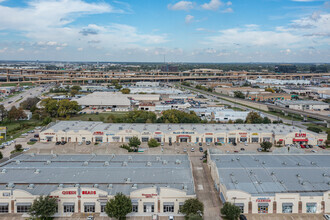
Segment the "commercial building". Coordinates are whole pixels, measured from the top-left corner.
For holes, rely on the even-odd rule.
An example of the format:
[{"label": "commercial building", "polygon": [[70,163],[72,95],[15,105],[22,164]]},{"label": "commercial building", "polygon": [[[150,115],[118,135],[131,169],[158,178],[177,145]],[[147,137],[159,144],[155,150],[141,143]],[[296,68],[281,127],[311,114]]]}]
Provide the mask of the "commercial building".
[{"label": "commercial building", "polygon": [[222,202],[230,202],[241,208],[242,213],[308,213],[312,214],[317,213],[330,213],[330,180],[329,176],[330,170],[330,154],[270,154],[224,154],[210,150],[208,157],[208,165],[211,171],[211,175]]},{"label": "commercial building", "polygon": [[10,160],[0,164],[0,213],[26,213],[36,198],[47,195],[58,199],[58,208],[55,216],[62,217],[69,217],[76,213],[99,213],[104,214],[106,202],[118,193],[122,193],[130,197],[133,207],[129,216],[181,216],[179,209],[186,199],[195,198],[195,193],[190,161],[187,155],[47,155],[23,154]]},{"label": "commercial building", "polygon": [[154,82],[143,81],[139,82],[136,82],[136,87],[144,87],[142,88],[149,87],[159,87],[160,83],[158,82]]},{"label": "commercial building", "polygon": [[260,88],[242,87],[217,87],[216,89],[215,87],[215,92],[226,95],[234,97],[234,93],[235,91],[239,91],[243,93],[245,95],[254,94],[269,93],[264,91],[266,90]]},{"label": "commercial building", "polygon": [[80,121],[60,121],[51,124],[40,132],[40,142],[54,142],[58,141],[77,142],[91,141],[92,142],[128,142],[131,137],[136,136],[143,142],[148,142],[151,138],[155,138],[158,142],[191,142],[195,143],[200,142],[206,142],[237,143],[241,142],[254,143],[259,143],[265,141],[269,141],[273,143],[280,141],[284,144],[291,144],[295,143],[304,144],[308,143],[314,145],[322,144],[327,139],[327,135],[322,133],[318,134],[313,132],[292,126],[285,125],[265,124],[148,124],[139,123],[135,124],[119,124],[98,122]]},{"label": "commercial building", "polygon": [[254,80],[252,79],[248,79],[247,81],[253,84],[264,84],[281,85],[307,85],[311,84],[311,81],[309,80],[282,80],[278,79],[266,78],[258,77],[258,78]]},{"label": "commercial building", "polygon": [[246,98],[251,100],[260,101],[268,101],[273,102],[277,100],[291,100],[292,96],[291,94],[283,93],[263,93],[259,94],[248,94]]},{"label": "commercial building", "polygon": [[235,121],[239,119],[245,121],[247,116],[248,115],[250,111],[235,111],[231,109],[223,109],[225,110],[217,111],[214,114],[214,120],[218,122],[222,122]]},{"label": "commercial building", "polygon": [[275,104],[280,106],[282,107],[286,107],[291,109],[302,110],[322,110],[329,109],[329,104],[324,102],[319,101],[307,100],[290,100],[292,101],[286,100],[277,100],[279,101],[275,101]]}]

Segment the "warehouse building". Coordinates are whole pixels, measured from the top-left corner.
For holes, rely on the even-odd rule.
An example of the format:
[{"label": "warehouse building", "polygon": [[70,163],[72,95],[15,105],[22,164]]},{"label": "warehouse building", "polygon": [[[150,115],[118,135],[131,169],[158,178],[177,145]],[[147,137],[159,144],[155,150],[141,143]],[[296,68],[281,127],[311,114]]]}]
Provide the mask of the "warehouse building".
[{"label": "warehouse building", "polygon": [[329,109],[329,104],[324,102],[319,101],[307,100],[277,100],[279,101],[275,101],[275,104],[280,106],[282,107],[286,107],[291,109],[300,110],[322,110]]},{"label": "warehouse building", "polygon": [[99,213],[104,214],[106,202],[118,193],[122,193],[130,197],[133,207],[129,216],[181,216],[179,209],[186,199],[195,198],[194,183],[191,170],[191,165],[187,155],[47,155],[23,154],[1,164],[0,183],[0,213],[26,213],[33,203],[34,199],[42,195],[48,195],[58,199],[58,210],[55,216],[62,217],[69,217],[76,213]]},{"label": "warehouse building", "polygon": [[240,207],[243,213],[330,213],[330,163],[329,165],[330,155],[314,154],[224,154],[220,153],[215,150],[210,150],[208,164],[211,171],[211,175],[222,202],[230,202]]},{"label": "warehouse building", "polygon": [[139,123],[135,124],[123,124],[83,121],[58,121],[60,122],[50,124],[40,132],[40,142],[47,142],[65,141],[70,142],[83,142],[87,141],[96,142],[128,142],[131,137],[136,136],[143,142],[148,142],[152,137],[161,142],[191,142],[195,143],[202,142],[239,143],[260,143],[264,141],[269,141],[273,143],[281,141],[284,144],[291,144],[295,143],[317,145],[323,144],[328,135],[322,133],[318,134],[313,132],[292,126],[272,124],[148,124]]}]

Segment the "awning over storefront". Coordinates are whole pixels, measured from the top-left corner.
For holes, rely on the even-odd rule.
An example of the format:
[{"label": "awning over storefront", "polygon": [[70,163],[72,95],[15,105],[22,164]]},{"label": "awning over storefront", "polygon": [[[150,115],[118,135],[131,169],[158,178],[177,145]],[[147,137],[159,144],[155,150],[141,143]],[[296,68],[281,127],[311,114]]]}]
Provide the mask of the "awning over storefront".
[{"label": "awning over storefront", "polygon": [[142,204],[147,205],[154,205],[154,203],[152,202],[145,202]]},{"label": "awning over storefront", "polygon": [[66,206],[74,206],[76,204],[73,202],[64,202],[63,205]]},{"label": "awning over storefront", "polygon": [[31,203],[16,203],[16,206],[30,206],[33,204]]},{"label": "awning over storefront", "polygon": [[235,203],[235,206],[243,207],[244,205],[244,203]]},{"label": "awning over storefront", "polygon": [[316,206],[316,203],[306,203],[307,206]]},{"label": "awning over storefront", "polygon": [[3,206],[1,207],[5,206],[9,206],[9,203],[0,203],[0,206]]},{"label": "awning over storefront", "polygon": [[282,206],[293,206],[293,203],[282,203]]},{"label": "awning over storefront", "polygon": [[178,135],[178,137],[190,137],[190,135]]},{"label": "awning over storefront", "polygon": [[267,203],[258,203],[258,206],[269,206],[269,204]]},{"label": "awning over storefront", "polygon": [[85,201],[84,206],[95,206],[95,202],[86,202]]},{"label": "awning over storefront", "polygon": [[174,207],[174,202],[164,202],[163,205],[169,205],[169,206],[173,205]]},{"label": "awning over storefront", "polygon": [[302,142],[308,142],[308,139],[295,139],[294,137],[293,141]]}]

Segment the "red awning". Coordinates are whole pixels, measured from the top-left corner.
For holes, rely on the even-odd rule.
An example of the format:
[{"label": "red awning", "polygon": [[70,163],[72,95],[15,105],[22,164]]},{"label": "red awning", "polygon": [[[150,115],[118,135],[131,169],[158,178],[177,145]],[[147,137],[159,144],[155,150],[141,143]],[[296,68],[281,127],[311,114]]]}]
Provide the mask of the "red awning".
[{"label": "red awning", "polygon": [[189,135],[178,135],[178,137],[192,137]]},{"label": "red awning", "polygon": [[323,139],[319,139],[319,141],[323,141]]},{"label": "red awning", "polygon": [[293,141],[300,142],[308,142],[308,139],[295,139],[294,137]]},{"label": "red awning", "polygon": [[283,141],[283,139],[279,139],[279,141]]}]

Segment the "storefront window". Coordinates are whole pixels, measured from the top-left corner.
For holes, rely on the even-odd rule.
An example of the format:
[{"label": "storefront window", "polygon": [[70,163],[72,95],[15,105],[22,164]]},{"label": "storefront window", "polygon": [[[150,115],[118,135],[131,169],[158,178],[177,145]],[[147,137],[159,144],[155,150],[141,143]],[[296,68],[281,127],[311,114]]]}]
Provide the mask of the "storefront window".
[{"label": "storefront window", "polygon": [[64,205],[63,208],[64,208],[63,211],[65,213],[73,213],[74,211],[74,204],[67,204],[69,205]]},{"label": "storefront window", "polygon": [[0,202],[0,213],[8,213],[9,211],[9,207],[8,209],[9,205],[10,204],[6,203],[1,204]]},{"label": "storefront window", "polygon": [[235,206],[239,207],[241,211],[241,213],[244,213],[244,203],[235,203]]},{"label": "storefront window", "polygon": [[133,212],[137,213],[138,211],[138,203],[132,203],[132,212]]},{"label": "storefront window", "polygon": [[199,137],[196,137],[196,142],[199,142]]},{"label": "storefront window", "polygon": [[316,213],[317,209],[317,203],[307,203],[306,206],[306,213]]},{"label": "storefront window", "polygon": [[142,142],[148,142],[149,140],[149,138],[147,137],[142,137],[141,141],[142,139]]},{"label": "storefront window", "polygon": [[179,204],[179,213],[182,213],[180,211],[182,208],[184,204],[185,203],[181,202]]},{"label": "storefront window", "polygon": [[207,137],[209,138],[205,138],[205,141],[208,142],[212,142],[213,138]]},{"label": "storefront window", "polygon": [[144,212],[154,212],[154,203],[144,203]]},{"label": "storefront window", "polygon": [[120,142],[120,137],[112,137],[113,141],[116,142]]},{"label": "storefront window", "polygon": [[131,137],[125,137],[125,142],[129,142],[130,138],[133,138]]},{"label": "storefront window", "polygon": [[104,213],[105,211],[106,204],[101,204],[101,213]]},{"label": "storefront window", "polygon": [[264,137],[263,140],[263,142],[270,142],[270,138],[268,137]]},{"label": "storefront window", "polygon": [[95,205],[93,204],[85,204],[84,207],[84,212],[90,213],[95,212]]},{"label": "storefront window", "polygon": [[252,143],[258,143],[259,142],[259,138],[257,137],[252,137],[252,140],[251,138]]},{"label": "storefront window", "polygon": [[258,213],[268,213],[268,203],[259,203],[258,206]]},{"label": "storefront window", "polygon": [[103,142],[103,137],[95,137],[95,142]]},{"label": "storefront window", "polygon": [[217,142],[224,143],[224,138],[222,137],[218,137],[217,140]]},{"label": "storefront window", "polygon": [[174,212],[174,203],[170,202],[165,202],[163,205],[163,212]]},{"label": "storefront window", "polygon": [[27,213],[29,210],[31,206],[31,204],[17,204],[17,213]]},{"label": "storefront window", "polygon": [[282,206],[282,213],[292,213],[292,209],[293,205],[292,203],[283,203]]},{"label": "storefront window", "polygon": [[247,142],[247,138],[245,137],[240,137],[240,142]]},{"label": "storefront window", "polygon": [[236,143],[236,138],[228,138],[228,143]]}]

